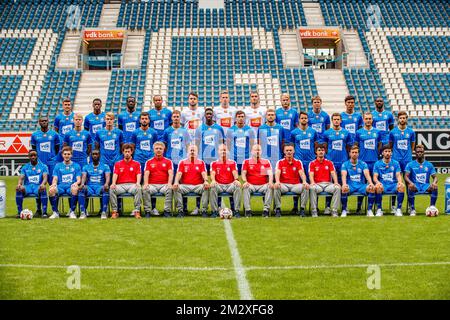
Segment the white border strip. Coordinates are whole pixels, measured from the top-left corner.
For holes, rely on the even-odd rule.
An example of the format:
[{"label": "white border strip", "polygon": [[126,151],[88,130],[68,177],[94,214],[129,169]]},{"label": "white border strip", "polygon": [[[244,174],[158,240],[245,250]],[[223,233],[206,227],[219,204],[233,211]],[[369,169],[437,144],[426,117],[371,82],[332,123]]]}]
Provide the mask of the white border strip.
[{"label": "white border strip", "polygon": [[246,278],[246,269],[243,267],[240,255],[238,250],[236,241],[234,237],[230,222],[229,220],[224,220],[225,231],[233,263],[239,290],[241,300],[253,300],[253,297],[251,293],[250,286]]}]

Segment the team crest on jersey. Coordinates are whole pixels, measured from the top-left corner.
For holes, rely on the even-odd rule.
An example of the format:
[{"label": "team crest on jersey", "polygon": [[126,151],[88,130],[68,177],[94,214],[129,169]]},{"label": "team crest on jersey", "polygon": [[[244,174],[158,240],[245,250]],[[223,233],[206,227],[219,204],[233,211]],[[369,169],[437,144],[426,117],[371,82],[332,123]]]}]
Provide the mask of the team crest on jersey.
[{"label": "team crest on jersey", "polygon": [[133,171],[134,170],[133,167],[130,167],[130,171]]},{"label": "team crest on jersey", "polygon": [[166,167],[166,164],[164,163],[161,165],[164,167]]},{"label": "team crest on jersey", "polygon": [[361,173],[362,171],[359,167],[357,170],[358,173]]},{"label": "team crest on jersey", "polygon": [[230,168],[228,166],[227,171],[230,171]]},{"label": "team crest on jersey", "polygon": [[325,166],[325,169],[328,170],[330,168],[327,166]]},{"label": "team crest on jersey", "polygon": [[409,134],[406,134],[406,138],[409,138]]},{"label": "team crest on jersey", "polygon": [[428,170],[428,168],[425,168],[426,173]]},{"label": "team crest on jersey", "polygon": [[74,172],[74,168],[70,168],[70,171],[73,172]]},{"label": "team crest on jersey", "polygon": [[198,172],[199,168],[199,167],[195,167],[195,168]]}]

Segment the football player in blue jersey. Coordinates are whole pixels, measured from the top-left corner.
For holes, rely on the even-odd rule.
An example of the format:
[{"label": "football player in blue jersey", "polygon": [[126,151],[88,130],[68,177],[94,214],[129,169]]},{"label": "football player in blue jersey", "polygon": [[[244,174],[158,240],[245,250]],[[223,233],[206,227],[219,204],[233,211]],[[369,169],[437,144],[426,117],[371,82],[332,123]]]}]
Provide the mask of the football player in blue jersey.
[{"label": "football player in blue jersey", "polygon": [[109,185],[111,177],[111,171],[109,166],[100,162],[100,151],[96,149],[92,151],[92,163],[85,165],[82,169],[82,175],[81,182],[79,189],[78,199],[81,213],[79,219],[83,219],[87,217],[86,210],[86,197],[101,196],[101,219],[107,219],[107,214],[109,202]]},{"label": "football player in blue jersey", "polygon": [[[399,111],[398,114],[398,126],[392,129],[389,134],[389,143],[392,150],[392,158],[398,161],[400,165],[401,171],[404,172],[407,164],[412,161],[412,150],[414,150],[416,137],[415,138],[415,133],[411,128],[407,126],[407,122],[408,116],[405,111]],[[395,197],[391,197],[391,201],[392,213],[396,212],[395,211]]]},{"label": "football player in blue jersey", "polygon": [[69,146],[62,149],[62,154],[64,161],[56,164],[53,173],[53,180],[49,190],[49,197],[53,212],[49,219],[59,218],[58,205],[58,197],[64,195],[70,196],[70,209],[69,218],[73,219],[77,219],[75,212],[79,188],[81,181],[81,169],[79,165],[71,160],[72,156],[72,150]]},{"label": "football player in blue jersey", "polygon": [[191,141],[189,133],[187,129],[181,125],[181,112],[178,110],[173,110],[171,119],[173,124],[164,131],[162,140],[166,146],[165,152],[165,156],[173,162],[174,168],[174,172],[176,174],[179,162],[187,157],[187,148]]},{"label": "football player in blue jersey", "polygon": [[363,121],[361,113],[354,111],[355,105],[355,98],[350,95],[345,97],[345,101],[346,111],[341,113],[342,121],[342,127],[347,130],[350,134],[351,142],[353,145],[355,139],[356,131],[363,126]]},{"label": "football player in blue jersey", "polygon": [[104,163],[110,167],[111,172],[113,172],[115,162],[121,160],[122,156],[121,154],[121,150],[123,143],[123,134],[121,130],[114,127],[114,123],[115,117],[113,112],[107,112],[105,116],[106,125],[105,129],[97,130],[95,141],[96,145],[96,149],[100,149],[100,162]]},{"label": "football player in blue jersey", "polygon": [[[340,113],[334,113],[331,117],[331,119],[333,126],[325,132],[323,139],[326,152],[326,159],[327,159],[333,162],[335,168],[339,183],[341,182],[341,170],[342,164],[348,160],[348,156],[350,149],[352,145],[352,140],[349,132],[341,127],[342,117]],[[331,197],[326,197],[326,206],[324,214],[330,214],[331,212],[330,203],[331,205]]]},{"label": "football player in blue jersey", "polygon": [[435,206],[438,196],[438,179],[433,164],[425,160],[425,149],[423,145],[419,144],[415,146],[416,160],[408,163],[405,169],[405,180],[408,187],[408,201],[411,209],[410,216],[416,216],[415,203],[415,196],[418,194],[430,194],[431,196],[430,206]]},{"label": "football player in blue jersey", "polygon": [[308,114],[308,126],[315,130],[318,134],[318,143],[323,143],[324,142],[323,138],[325,131],[329,129],[331,124],[330,123],[330,116],[326,112],[322,110],[321,106],[322,104],[322,100],[319,95],[312,98],[312,110]]},{"label": "football player in blue jersey", "polygon": [[71,101],[69,98],[65,98],[62,103],[63,107],[63,112],[56,116],[54,122],[53,127],[54,125],[54,130],[60,135],[60,139],[63,140],[66,133],[73,129],[74,125],[73,118],[74,114],[72,110],[72,106]]},{"label": "football player in blue jersey", "polygon": [[83,116],[80,114],[75,114],[74,118],[74,122],[75,126],[73,130],[69,131],[64,137],[64,146],[68,146],[72,148],[73,153],[72,160],[73,161],[79,164],[82,169],[87,163],[87,159],[91,153],[92,145],[92,140],[89,131],[83,129]]},{"label": "football player in blue jersey", "polygon": [[241,175],[242,166],[243,162],[250,157],[251,148],[256,142],[256,136],[254,130],[250,126],[246,124],[246,116],[244,111],[238,110],[235,115],[236,124],[227,130],[226,139],[227,148],[231,153],[229,158],[233,160],[237,163],[238,174]]},{"label": "football player in blue jersey", "polygon": [[341,217],[346,217],[348,212],[347,210],[348,196],[355,193],[366,195],[368,195],[368,201],[367,216],[372,217],[374,216],[372,209],[375,199],[375,186],[372,181],[371,175],[367,164],[363,161],[359,159],[359,147],[355,145],[350,149],[350,159],[343,164],[341,169],[342,183],[342,196],[341,194],[342,210]]},{"label": "football player in blue jersey", "polygon": [[276,168],[276,163],[282,158],[283,154],[282,150],[284,143],[290,141],[290,133],[279,124],[276,123],[276,112],[272,109],[268,109],[266,112],[266,122],[258,128],[258,144],[261,144],[262,153],[261,157],[270,161],[272,168]]},{"label": "football player in blue jersey", "polygon": [[297,110],[292,108],[289,94],[283,93],[281,96],[281,103],[282,107],[276,110],[276,123],[280,124],[282,127],[290,132],[295,129],[298,125],[299,118]]},{"label": "football player in blue jersey", "polygon": [[102,112],[102,103],[101,99],[97,98],[96,97],[93,101],[92,105],[93,109],[93,112],[89,114],[85,117],[84,124],[84,129],[89,132],[91,136],[91,139],[94,143],[96,132],[99,130],[105,128],[106,124],[105,119],[105,112]]},{"label": "football player in blue jersey", "polygon": [[394,121],[395,123],[394,117],[392,113],[384,109],[384,101],[382,97],[377,97],[375,101],[375,109],[372,113],[373,117],[373,126],[380,131],[381,137],[382,145],[389,144],[389,133],[394,127]]},{"label": "football player in blue jersey", "polygon": [[135,145],[135,150],[133,158],[141,164],[141,172],[144,172],[145,166],[146,161],[154,156],[153,145],[158,139],[158,135],[157,131],[149,127],[150,120],[150,116],[148,112],[142,112],[140,116],[140,127],[135,130],[132,135],[130,142]]},{"label": "football player in blue jersey", "polygon": [[212,108],[206,108],[204,112],[204,116],[206,121],[197,128],[195,132],[195,143],[197,144],[199,151],[199,158],[205,162],[207,171],[210,172],[210,165],[213,161],[217,160],[219,156],[218,151],[219,146],[224,143],[224,139],[225,137],[223,128],[219,125],[215,123],[213,119],[214,115],[214,112]]},{"label": "football player in blue jersey", "polygon": [[[317,131],[308,126],[308,113],[301,111],[299,115],[299,126],[291,132],[290,137],[290,141],[294,144],[295,148],[295,152],[294,159],[301,159],[305,173],[306,177],[310,176],[309,175],[309,163],[315,160],[316,156],[315,153],[315,149],[318,144],[319,136]],[[298,214],[298,197],[294,197],[294,206],[291,214]]]},{"label": "football player in blue jersey", "polygon": [[402,216],[402,210],[401,210],[404,197],[405,187],[402,178],[401,170],[398,161],[392,159],[392,150],[389,145],[385,145],[382,149],[383,158],[375,163],[373,178],[376,189],[376,203],[378,208],[377,211],[376,216],[383,216],[382,205],[382,194],[397,194],[398,201],[397,208],[395,211],[395,216]]},{"label": "football player in blue jersey", "polygon": [[[23,200],[25,196],[33,195],[36,197],[37,209],[42,212],[41,218],[47,218],[47,206],[48,200],[46,187],[48,176],[48,170],[47,166],[38,160],[38,153],[34,150],[30,150],[28,155],[30,162],[22,166],[16,190],[16,201],[18,212],[18,218],[23,207]],[[42,211],[39,209],[42,203]]]},{"label": "football player in blue jersey", "polygon": [[158,134],[158,141],[163,141],[163,136],[164,130],[168,128],[171,124],[172,112],[166,107],[163,108],[163,99],[161,95],[156,95],[153,97],[153,101],[154,109],[149,110],[150,122],[150,128],[155,129]]},{"label": "football player in blue jersey", "polygon": [[131,137],[134,131],[140,126],[139,119],[140,115],[140,111],[136,110],[136,101],[135,97],[129,96],[127,99],[127,106],[126,104],[127,109],[120,114],[118,118],[118,127],[123,133],[123,143],[127,143],[131,142]]}]

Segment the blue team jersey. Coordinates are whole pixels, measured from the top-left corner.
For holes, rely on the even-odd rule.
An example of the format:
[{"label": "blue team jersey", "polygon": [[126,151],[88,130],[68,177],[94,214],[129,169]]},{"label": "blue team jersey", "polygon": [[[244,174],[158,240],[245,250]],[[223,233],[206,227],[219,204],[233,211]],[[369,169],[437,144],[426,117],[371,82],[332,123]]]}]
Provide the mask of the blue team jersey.
[{"label": "blue team jersey", "polygon": [[379,153],[378,146],[381,139],[380,131],[374,128],[370,130],[364,129],[366,128],[362,128],[356,131],[355,141],[358,145],[360,149],[360,154],[359,158],[363,161],[368,162],[377,162]]},{"label": "blue team jersey", "polygon": [[323,142],[324,134],[327,129],[328,126],[330,126],[330,117],[327,113],[322,110],[321,112],[317,114],[312,111],[308,112],[308,126],[315,130],[318,134],[318,139],[319,143]]},{"label": "blue team jersey", "polygon": [[384,110],[385,111],[379,112],[375,110],[375,111],[372,112],[373,118],[373,126],[380,131],[381,139],[383,145],[388,143],[389,141],[389,131],[390,131],[389,127],[394,124],[394,117],[392,113]]},{"label": "blue team jersey", "polygon": [[400,162],[408,162],[412,161],[412,154],[411,143],[415,141],[415,132],[411,128],[407,127],[403,131],[396,127],[389,134],[389,141],[393,143],[393,149],[392,158]]},{"label": "blue team jersey", "polygon": [[74,127],[74,115],[73,111],[70,115],[66,115],[63,113],[57,115],[54,121],[54,128],[58,128],[58,134],[63,138],[65,134],[72,130]]},{"label": "blue team jersey", "polygon": [[154,129],[158,134],[158,140],[162,142],[164,130],[168,128],[171,124],[171,121],[172,113],[169,109],[165,108],[161,108],[163,109],[159,111],[155,109],[151,109],[149,112],[150,118],[150,127]]},{"label": "blue team jersey", "polygon": [[266,124],[262,124],[258,129],[258,139],[262,148],[262,158],[268,159],[275,168],[275,163],[283,157],[282,147],[283,141],[290,141],[288,131],[278,124],[273,125],[275,126],[270,126]]},{"label": "blue team jersey", "polygon": [[223,128],[219,125],[215,123],[210,126],[204,123],[200,127],[196,129],[195,134],[195,138],[196,142],[200,144],[199,157],[201,159],[207,164],[209,164],[214,161],[218,159],[218,151],[219,145],[223,143],[225,137]]},{"label": "blue team jersey", "polygon": [[123,134],[121,130],[115,128],[110,131],[106,129],[102,129],[96,132],[96,141],[99,145],[100,153],[100,162],[107,164],[112,164],[120,158],[121,152],[121,143],[123,143]]},{"label": "blue team jersey", "polygon": [[91,186],[100,186],[104,185],[106,181],[106,177],[105,174],[107,173],[111,173],[109,166],[100,162],[99,163],[97,167],[95,167],[93,163],[88,164],[84,166],[83,165],[82,173],[87,175],[86,184],[86,185]]},{"label": "blue team jersey", "polygon": [[42,183],[44,174],[48,174],[48,167],[43,163],[39,161],[38,161],[36,165],[34,167],[30,162],[22,166],[21,170],[20,171],[20,175],[24,177],[24,185],[39,185]]},{"label": "blue team jersey", "polygon": [[382,160],[377,161],[374,166],[373,172],[378,174],[378,179],[384,186],[397,184],[397,181],[396,176],[398,172],[402,172],[399,164],[397,160],[391,159],[390,163],[385,163],[382,158]]},{"label": "blue team jersey", "polygon": [[75,130],[70,130],[64,137],[64,143],[71,147],[73,152],[73,159],[78,160],[87,161],[87,153],[88,145],[91,145],[93,141],[92,141],[90,133],[86,130],[82,130],[79,132]]},{"label": "blue team jersey", "polygon": [[360,188],[361,186],[366,184],[366,179],[364,174],[364,170],[369,170],[368,166],[364,161],[358,160],[356,164],[354,164],[349,160],[345,162],[344,162],[341,168],[341,171],[343,171],[347,172],[347,184],[355,189]]},{"label": "blue team jersey", "polygon": [[45,133],[39,130],[32,134],[31,139],[31,145],[33,149],[37,151],[39,161],[47,165],[57,155],[56,148],[57,144],[59,146],[61,145],[60,138],[57,132],[53,130],[49,130]]},{"label": "blue team jersey", "polygon": [[406,167],[405,172],[409,172],[410,173],[409,177],[410,179],[416,186],[429,184],[430,178],[431,176],[436,174],[436,171],[434,165],[426,160],[421,164],[416,160],[408,163]]},{"label": "blue team jersey", "polygon": [[134,131],[140,127],[140,111],[135,110],[132,114],[127,111],[125,111],[120,114],[118,118],[118,123],[119,129],[123,130],[123,142],[126,143],[131,142],[131,137]]},{"label": "blue team jersey", "polygon": [[77,177],[81,177],[81,169],[80,165],[72,161],[67,166],[64,162],[60,162],[56,164],[54,169],[53,172],[53,177],[58,177],[58,181],[57,183],[58,185],[69,186],[77,181]]},{"label": "blue team jersey", "polygon": [[105,117],[105,113],[103,112],[97,115],[93,113],[88,114],[85,118],[84,121],[84,126],[85,130],[89,131],[92,141],[96,140],[95,139],[96,132],[101,129],[104,129],[106,125]]},{"label": "blue team jersey", "polygon": [[241,128],[235,125],[228,129],[226,139],[229,146],[229,152],[233,152],[229,157],[234,160],[237,164],[243,164],[244,160],[250,158],[251,142],[256,143],[256,136],[254,131],[249,125],[245,125]]},{"label": "blue team jersey", "polygon": [[299,120],[299,116],[297,110],[296,110],[291,107],[287,110],[281,107],[276,110],[276,123],[280,124],[283,128],[289,131],[289,132],[295,129],[298,125]]},{"label": "blue team jersey", "polygon": [[336,163],[342,163],[348,160],[348,154],[346,146],[351,146],[352,142],[350,134],[347,130],[341,128],[338,132],[332,128],[330,128],[325,132],[324,137],[324,142],[328,145],[326,157],[329,160]]},{"label": "blue team jersey", "polygon": [[318,141],[318,134],[315,130],[308,126],[306,130],[302,130],[301,128],[297,128],[291,132],[290,137],[290,142],[295,143],[295,153],[294,158],[301,159],[303,163],[312,161],[316,159],[315,150],[315,142]]},{"label": "blue team jersey", "polygon": [[153,145],[158,139],[158,134],[155,129],[149,128],[145,131],[139,128],[134,131],[131,137],[131,141],[129,141],[135,145],[134,159],[142,164],[146,162],[146,161],[154,156]]},{"label": "blue team jersey", "polygon": [[358,129],[364,125],[361,113],[357,112],[352,113],[354,114],[349,114],[345,112],[341,113],[342,120],[341,127],[345,129],[350,133],[351,141],[352,145],[354,142],[355,136]]},{"label": "blue team jersey", "polygon": [[188,145],[190,144],[191,138],[188,131],[185,127],[181,127],[176,129],[171,126],[165,130],[163,134],[163,140],[166,145],[165,157],[171,160],[176,165],[183,159],[187,158],[187,153]]}]

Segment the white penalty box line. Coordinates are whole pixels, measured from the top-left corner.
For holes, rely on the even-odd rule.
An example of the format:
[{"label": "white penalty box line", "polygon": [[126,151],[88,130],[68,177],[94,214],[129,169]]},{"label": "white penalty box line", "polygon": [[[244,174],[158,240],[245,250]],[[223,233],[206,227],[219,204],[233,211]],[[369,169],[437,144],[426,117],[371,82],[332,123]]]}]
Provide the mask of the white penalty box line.
[{"label": "white penalty box line", "polygon": [[[165,266],[154,266],[150,265],[146,266],[104,266],[100,265],[96,266],[92,265],[91,266],[75,265],[45,265],[23,264],[0,264],[0,268],[18,268],[41,269],[66,269],[72,266],[76,266],[81,269],[90,270],[152,270],[175,271],[194,271],[198,272],[211,271],[236,271],[236,267],[215,267]],[[432,262],[388,263],[353,264],[320,265],[304,265],[282,266],[255,266],[239,267],[240,270],[250,271],[255,270],[297,270],[332,269],[337,269],[366,268],[370,266],[389,267],[403,267],[426,266],[450,266],[450,261],[442,261],[440,262]]]}]

